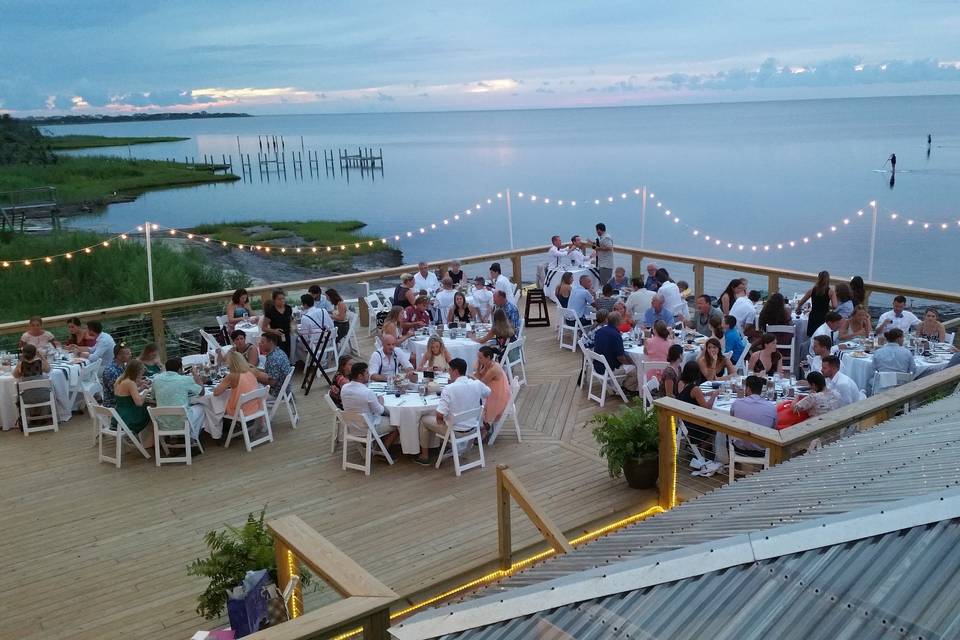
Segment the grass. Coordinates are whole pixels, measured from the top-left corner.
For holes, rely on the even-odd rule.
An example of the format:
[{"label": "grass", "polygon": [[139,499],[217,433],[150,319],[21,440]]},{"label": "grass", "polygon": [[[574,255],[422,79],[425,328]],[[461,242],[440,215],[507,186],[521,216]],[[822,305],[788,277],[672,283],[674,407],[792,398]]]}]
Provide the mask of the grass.
[{"label": "grass", "polygon": [[113,137],[94,135],[65,135],[61,136],[47,136],[43,139],[51,150],[68,150],[90,148],[122,146],[181,141],[190,139],[185,137],[162,136],[152,137]]},{"label": "grass", "polygon": [[[49,264],[39,261],[28,267],[17,265],[0,269],[0,291],[4,292],[0,313],[0,322],[23,320],[33,315],[50,316],[144,302],[148,300],[148,291],[145,246],[138,241],[114,241],[109,248],[98,247],[90,254],[81,253],[68,260],[59,257]],[[153,249],[153,265],[155,294],[156,300],[230,289],[236,283],[220,269],[209,262],[203,251],[196,249],[179,252],[155,242]],[[59,254],[97,243],[104,239],[98,234],[87,232],[62,232],[48,235],[0,234],[0,260],[12,260]]]},{"label": "grass", "polygon": [[132,160],[108,157],[58,157],[54,164],[16,164],[0,165],[0,192],[47,185],[56,187],[58,200],[62,204],[88,203],[97,205],[106,203],[119,195],[134,196],[147,190],[172,187],[239,180],[238,176],[231,174],[217,174],[207,169],[162,161],[144,160]]}]

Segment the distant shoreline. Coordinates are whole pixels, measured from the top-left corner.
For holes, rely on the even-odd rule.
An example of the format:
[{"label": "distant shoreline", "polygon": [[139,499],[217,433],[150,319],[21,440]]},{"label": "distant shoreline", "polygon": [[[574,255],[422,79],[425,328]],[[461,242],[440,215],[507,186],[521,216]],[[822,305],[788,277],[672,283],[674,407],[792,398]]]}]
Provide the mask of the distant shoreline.
[{"label": "distant shoreline", "polygon": [[19,119],[25,122],[36,125],[64,125],[156,121],[202,119],[235,118],[255,117],[250,114],[244,113],[210,113],[202,111],[190,113],[161,113],[118,115],[67,115],[61,116],[27,117]]}]

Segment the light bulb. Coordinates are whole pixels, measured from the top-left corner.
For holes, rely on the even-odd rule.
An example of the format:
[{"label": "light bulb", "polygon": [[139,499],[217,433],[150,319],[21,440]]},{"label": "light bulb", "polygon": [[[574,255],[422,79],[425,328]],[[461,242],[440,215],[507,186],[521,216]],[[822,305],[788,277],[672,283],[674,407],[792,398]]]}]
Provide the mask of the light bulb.
[{"label": "light bulb", "polygon": [[612,196],[608,196],[607,200],[609,201],[607,202],[613,202],[614,198]]},{"label": "light bulb", "polygon": [[[576,201],[571,201],[570,205],[574,207],[577,205]],[[960,224],[960,221],[958,221],[958,224]]]},{"label": "light bulb", "polygon": [[71,260],[73,256],[72,253],[66,253],[64,257],[69,260],[70,258]]}]

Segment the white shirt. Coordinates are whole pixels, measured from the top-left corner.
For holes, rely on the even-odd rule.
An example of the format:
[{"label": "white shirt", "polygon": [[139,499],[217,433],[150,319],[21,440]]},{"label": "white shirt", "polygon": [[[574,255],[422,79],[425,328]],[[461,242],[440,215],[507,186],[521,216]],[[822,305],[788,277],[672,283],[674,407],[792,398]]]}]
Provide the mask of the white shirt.
[{"label": "white shirt", "polygon": [[494,283],[494,289],[499,290],[504,292],[508,299],[512,301],[514,292],[514,286],[506,276],[501,273]]},{"label": "white shirt", "polygon": [[[811,371],[822,372],[822,357],[816,354],[808,356],[808,362],[810,366]],[[835,345],[833,345],[830,350],[830,355],[835,355],[839,352],[839,348]]]},{"label": "white shirt", "polygon": [[753,303],[745,296],[741,296],[735,300],[728,313],[737,319],[738,327],[742,332],[747,325],[751,325],[755,324],[756,314]]},{"label": "white shirt", "polygon": [[688,314],[688,309],[686,304],[676,283],[667,281],[661,285],[657,293],[661,294],[664,298],[664,308],[676,317],[685,318]]},{"label": "white shirt", "polygon": [[475,288],[472,295],[474,306],[479,312],[482,318],[488,318],[493,305],[492,300],[493,296],[492,292],[484,288]]},{"label": "white shirt", "polygon": [[429,293],[434,291],[440,288],[440,283],[435,273],[429,270],[426,277],[422,276],[419,271],[414,276],[414,288],[415,294],[422,290],[426,290]]},{"label": "white shirt", "polygon": [[341,400],[344,411],[360,413],[365,416],[372,425],[376,426],[384,412],[384,408],[380,403],[376,393],[364,384],[356,381],[350,381],[341,388]]},{"label": "white shirt", "polygon": [[441,315],[441,321],[445,323],[447,322],[447,311],[453,306],[456,293],[456,291],[452,289],[448,290],[442,289],[435,295],[435,303]]},{"label": "white shirt", "polygon": [[855,382],[848,376],[838,371],[833,378],[826,379],[827,388],[831,389],[837,393],[841,400],[841,407],[856,402],[865,397],[860,390]]},{"label": "white shirt", "polygon": [[644,288],[640,288],[629,295],[625,302],[625,306],[631,313],[636,321],[642,320],[644,314],[651,306],[652,299],[657,293]]},{"label": "white shirt", "polygon": [[561,247],[559,248],[551,244],[549,251],[550,260],[549,263],[550,268],[559,268],[565,261],[568,255],[568,249]]},{"label": "white shirt", "polygon": [[884,313],[879,317],[877,327],[878,329],[887,319],[889,322],[883,331],[893,328],[899,328],[906,334],[910,329],[921,322],[914,314],[906,310],[902,311],[901,317],[896,317],[895,312],[891,310]]},{"label": "white shirt", "polygon": [[823,335],[830,337],[833,342],[833,346],[836,347],[838,342],[838,333],[830,329],[830,328],[825,321],[821,326],[816,329],[810,338],[809,352],[812,356],[813,350],[814,338],[818,336]]},{"label": "white shirt", "polygon": [[396,346],[392,356],[387,357],[381,349],[378,349],[372,354],[368,363],[368,368],[371,375],[394,375],[398,373],[402,373],[405,369],[412,368],[410,362],[410,356],[406,351]]},{"label": "white shirt", "polygon": [[316,345],[322,333],[322,327],[332,331],[334,328],[334,323],[331,315],[323,309],[315,305],[302,314],[300,323],[298,327],[298,334],[303,336],[312,347]]},{"label": "white shirt", "polygon": [[[458,414],[480,407],[481,401],[489,396],[491,391],[487,385],[479,381],[461,375],[458,379],[447,385],[442,391],[436,412],[444,416],[444,420],[448,421]],[[460,424],[454,422],[453,427],[468,427],[476,425],[479,420],[479,415],[471,420]]]},{"label": "white shirt", "polygon": [[567,256],[569,259],[572,266],[579,267],[584,266],[582,265],[588,261],[584,253],[578,248],[574,248],[567,251]]}]

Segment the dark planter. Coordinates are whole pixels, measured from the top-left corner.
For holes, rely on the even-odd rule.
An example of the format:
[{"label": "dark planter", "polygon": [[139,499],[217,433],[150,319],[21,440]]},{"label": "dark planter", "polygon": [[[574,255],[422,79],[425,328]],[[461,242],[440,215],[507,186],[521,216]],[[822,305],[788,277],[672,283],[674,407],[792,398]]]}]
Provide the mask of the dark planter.
[{"label": "dark planter", "polygon": [[634,459],[627,459],[623,467],[624,476],[629,487],[636,489],[650,489],[655,487],[658,478],[659,470],[659,455],[654,453],[646,456]]}]

